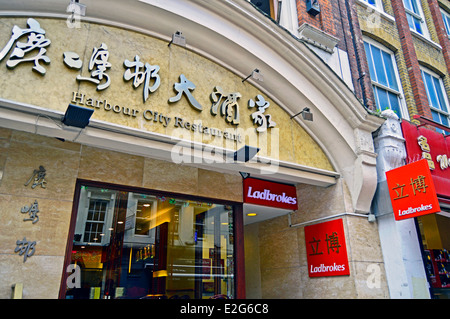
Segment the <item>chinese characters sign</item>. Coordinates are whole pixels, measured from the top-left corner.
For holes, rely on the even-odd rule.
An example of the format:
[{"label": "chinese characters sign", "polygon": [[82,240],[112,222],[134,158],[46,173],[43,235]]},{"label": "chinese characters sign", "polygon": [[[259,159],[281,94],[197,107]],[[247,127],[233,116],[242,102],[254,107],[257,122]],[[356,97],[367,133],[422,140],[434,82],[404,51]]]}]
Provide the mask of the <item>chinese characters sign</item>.
[{"label": "chinese characters sign", "polygon": [[40,165],[38,170],[34,170],[32,175],[25,185],[26,186],[27,186],[33,181],[31,188],[33,189],[38,186],[41,186],[42,188],[46,188],[46,183],[47,183],[45,179],[46,171],[44,167]]},{"label": "chinese characters sign", "polygon": [[342,219],[338,219],[305,227],[305,238],[308,266],[309,277],[339,276],[350,274],[343,223]]},{"label": "chinese characters sign", "polygon": [[[47,64],[50,64],[50,59],[45,55],[47,51],[44,49],[50,45],[51,41],[45,38],[45,31],[35,19],[30,18],[27,21],[28,28],[23,29],[15,25],[12,30],[12,34],[10,39],[6,45],[0,52],[0,62],[4,59],[8,53],[12,50],[10,57],[6,64],[10,68],[14,68],[19,64],[25,62],[34,62],[33,70],[43,75],[46,73],[46,69],[40,64],[41,61]],[[18,40],[27,35],[27,42],[22,42]],[[33,53],[28,53],[36,51],[40,51],[32,57]]]},{"label": "chinese characters sign", "polygon": [[403,135],[406,141],[405,143],[407,154],[407,158],[408,162],[418,161],[420,159],[426,159],[429,165],[429,166],[435,187],[436,193],[443,196],[450,197],[450,170],[449,166],[450,148],[450,138],[447,138],[442,134],[424,127],[419,127],[403,120],[401,124],[402,127]]},{"label": "chinese characters sign", "polygon": [[433,181],[429,167],[428,160],[424,158],[419,161],[386,172],[387,182],[395,219],[400,220],[438,212],[440,211],[439,203],[436,194]]},{"label": "chinese characters sign", "polygon": [[[107,44],[99,40],[98,44],[88,48],[92,52],[88,56],[88,61],[83,65],[82,57],[84,52],[59,51],[61,62],[69,69],[81,71],[73,80],[94,86],[99,93],[108,89],[114,81],[129,82],[133,88],[142,91],[143,103],[149,103],[150,95],[159,89],[164,78],[164,74],[160,75],[160,66],[149,60],[143,61],[139,55],[133,54],[121,61],[120,65],[111,62],[109,58],[114,58],[114,52],[110,52]],[[28,28],[22,28],[15,24],[12,29],[10,39],[0,52],[0,62],[5,58],[7,67],[11,69],[22,63],[32,63],[34,70],[43,76],[47,73],[42,63],[49,64],[53,61],[46,55],[51,43],[45,31],[37,20],[30,18],[26,21]],[[202,112],[208,109],[211,116],[216,117],[222,117],[227,124],[235,127],[240,124],[240,111],[239,99],[243,97],[240,92],[227,91],[216,85],[210,88],[206,88],[211,102],[206,105],[200,104],[196,84],[184,74],[179,74],[179,82],[171,83],[174,93],[166,99],[168,104],[172,105],[182,100],[186,100],[195,111]],[[270,103],[261,95],[257,95],[255,99],[249,98],[247,104],[248,109],[251,113],[250,117],[257,133],[263,133],[276,126],[269,112]],[[103,106],[105,111],[112,110],[116,113],[130,116],[134,119],[138,114],[148,121],[146,114],[130,107],[121,107],[116,104],[108,104],[104,98],[101,100],[97,98],[96,104],[90,103],[78,103],[87,107],[100,108],[100,102],[104,101]],[[122,79],[114,78],[109,75],[111,70],[118,70],[123,74]],[[74,96],[85,96],[80,92],[73,92]],[[88,74],[81,74],[83,70]]]},{"label": "chinese characters sign", "polygon": [[[16,247],[13,251],[19,255],[19,256],[23,256],[23,262],[25,263],[29,257],[33,256],[35,252],[36,241],[28,241],[25,236],[23,239],[16,241]],[[42,188],[46,188],[46,183],[45,179],[46,171],[43,166],[39,166],[39,169],[35,169],[29,180],[23,186],[27,186],[33,181],[31,188],[34,189],[38,186],[41,186]],[[37,199],[29,206],[23,206],[20,211],[23,214],[28,214],[29,218],[24,218],[23,221],[29,221],[33,224],[37,223],[39,220],[38,212],[39,214],[39,205]]]}]

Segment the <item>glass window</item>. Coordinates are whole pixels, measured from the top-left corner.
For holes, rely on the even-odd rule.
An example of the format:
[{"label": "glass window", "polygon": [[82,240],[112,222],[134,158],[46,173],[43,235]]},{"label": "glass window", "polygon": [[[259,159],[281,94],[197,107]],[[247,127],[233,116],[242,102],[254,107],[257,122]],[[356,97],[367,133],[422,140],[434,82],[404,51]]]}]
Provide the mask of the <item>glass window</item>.
[{"label": "glass window", "polygon": [[441,11],[442,17],[444,22],[445,28],[448,36],[450,36],[450,15],[446,12],[442,10]]},{"label": "glass window", "polygon": [[379,110],[392,109],[400,117],[407,112],[402,112],[401,95],[398,75],[393,54],[369,42],[364,42],[367,59],[369,66],[369,70],[372,82],[376,105]]},{"label": "glass window", "polygon": [[383,9],[382,1],[380,0],[360,0],[367,3],[381,10]]},{"label": "glass window", "polygon": [[67,287],[65,297],[69,299],[149,298],[156,299],[201,299],[222,296],[232,299],[235,293],[234,278],[234,250],[233,207],[208,202],[187,200],[174,197],[167,197],[88,186],[80,186],[74,234],[70,262],[74,268],[80,270],[80,285]]},{"label": "glass window", "polygon": [[[430,71],[422,69],[422,75],[427,94],[428,101],[432,112],[433,120],[437,122],[446,126],[449,126],[449,122],[448,101],[446,93],[444,87],[442,79]],[[447,134],[445,131],[437,129],[437,131]]]},{"label": "glass window", "polygon": [[89,207],[88,212],[86,218],[84,236],[84,241],[88,243],[95,243],[99,241],[101,233],[102,235],[104,229],[106,213],[108,209],[109,201],[100,199],[94,199],[89,199]]},{"label": "glass window", "polygon": [[266,14],[274,19],[275,18],[273,10],[273,0],[250,0],[250,2],[254,4],[257,8],[266,13]]},{"label": "glass window", "polygon": [[410,29],[415,31],[420,34],[424,35],[425,26],[425,22],[423,18],[419,0],[403,0],[408,22],[409,24]]}]

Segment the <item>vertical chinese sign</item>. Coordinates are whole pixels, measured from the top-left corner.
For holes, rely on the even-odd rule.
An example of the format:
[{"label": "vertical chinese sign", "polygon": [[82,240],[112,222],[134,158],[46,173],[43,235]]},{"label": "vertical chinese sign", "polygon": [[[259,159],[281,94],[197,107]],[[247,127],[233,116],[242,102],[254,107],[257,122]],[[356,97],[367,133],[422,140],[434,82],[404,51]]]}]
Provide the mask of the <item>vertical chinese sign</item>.
[{"label": "vertical chinese sign", "polygon": [[417,161],[386,172],[387,182],[395,219],[400,220],[438,212],[440,211],[440,208],[433,181],[428,162],[426,158]]},{"label": "vertical chinese sign", "polygon": [[343,223],[342,219],[338,219],[305,227],[305,238],[308,266],[309,277],[339,276],[350,275]]},{"label": "vertical chinese sign", "polygon": [[408,163],[424,158],[428,161],[429,167],[433,180],[436,192],[439,197],[450,198],[450,167],[449,163],[450,155],[450,139],[449,137],[423,126],[417,126],[406,121],[402,121],[401,125],[406,147]]}]

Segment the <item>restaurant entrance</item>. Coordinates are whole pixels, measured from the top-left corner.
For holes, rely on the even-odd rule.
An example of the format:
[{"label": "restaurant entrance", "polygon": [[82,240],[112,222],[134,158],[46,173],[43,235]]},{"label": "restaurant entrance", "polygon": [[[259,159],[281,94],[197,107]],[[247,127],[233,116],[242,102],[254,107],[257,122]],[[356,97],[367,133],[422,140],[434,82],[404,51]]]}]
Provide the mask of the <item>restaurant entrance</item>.
[{"label": "restaurant entrance", "polygon": [[77,186],[72,227],[73,244],[66,259],[67,268],[72,270],[64,281],[65,288],[63,297],[69,299],[110,299],[114,298],[129,299],[190,299],[235,298],[233,205],[171,195],[126,189],[115,186],[80,182]]}]

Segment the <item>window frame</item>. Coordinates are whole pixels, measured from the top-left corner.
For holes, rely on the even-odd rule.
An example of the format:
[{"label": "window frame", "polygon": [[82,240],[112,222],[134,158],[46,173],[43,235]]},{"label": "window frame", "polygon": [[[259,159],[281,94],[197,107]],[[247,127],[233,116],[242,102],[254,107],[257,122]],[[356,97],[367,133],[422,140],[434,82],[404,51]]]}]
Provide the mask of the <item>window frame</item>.
[{"label": "window frame", "polygon": [[[92,201],[101,201],[108,202],[105,212],[105,217],[103,221],[97,221],[88,219],[89,213],[89,209],[86,210],[82,216],[83,222],[78,226],[78,230],[82,235],[79,241],[76,241],[81,244],[86,245],[99,246],[103,246],[106,239],[110,234],[110,229],[112,221],[112,210],[114,206],[115,198],[111,198],[107,197],[102,194],[98,193],[87,192],[84,205],[87,205],[88,209]],[[103,235],[95,241],[88,241],[86,237],[86,225],[89,223],[103,224]]]},{"label": "window frame", "polygon": [[[105,199],[95,198],[90,198],[89,203],[89,208],[85,217],[84,224],[85,229],[83,234],[83,238],[82,242],[86,244],[98,244],[102,242],[101,239],[97,237],[104,235],[105,227],[108,220],[108,216],[109,206],[110,201]],[[96,230],[93,229],[93,225],[101,226],[101,232],[96,226]],[[91,207],[94,204],[94,209],[92,212]],[[88,224],[91,225],[90,229],[88,231]],[[100,215],[103,215],[103,219],[100,218]],[[93,214],[92,218],[88,217]],[[94,239],[90,238],[95,235]],[[94,216],[98,216],[98,218],[94,218]]]},{"label": "window frame", "polygon": [[[428,103],[431,111],[437,113],[441,116],[446,116],[448,124],[443,124],[441,120],[437,121],[433,116],[433,121],[445,126],[450,127],[450,104],[446,89],[442,77],[428,68],[421,66],[420,68],[422,77],[427,95]],[[430,96],[429,89],[426,79],[425,81],[424,73],[428,74],[433,78],[438,80],[441,93],[443,97],[443,101],[445,105],[443,105],[446,109],[446,111],[440,108],[435,107],[430,101]],[[437,128],[438,132],[442,132],[445,134],[450,134],[442,130],[438,129]],[[436,90],[436,86],[433,84],[434,89]],[[438,97],[438,101],[440,105],[440,99]]]},{"label": "window frame", "polygon": [[[424,14],[421,1],[419,0],[403,0],[403,2],[404,8],[408,19],[408,15],[412,17],[413,18],[420,20],[421,32],[417,31],[416,27],[412,28],[410,24],[409,26],[411,31],[412,31],[419,35],[424,37],[429,38],[429,33]],[[411,11],[411,10],[406,7],[405,1],[410,1],[413,7],[414,7],[414,3],[417,8],[418,12]],[[408,23],[409,25],[409,20]]]},{"label": "window frame", "polygon": [[[382,1],[383,0],[360,0],[358,1],[363,2],[368,5],[375,8],[380,11],[384,12],[384,7]],[[374,2],[373,4],[370,2]]]},{"label": "window frame", "polygon": [[440,9],[441,13],[444,24],[446,31],[448,37],[450,38],[450,13],[441,8]]},{"label": "window frame", "polygon": [[[212,198],[181,193],[163,191],[155,189],[137,187],[120,184],[114,184],[106,182],[81,179],[77,179],[75,186],[74,198],[70,220],[70,223],[65,250],[64,263],[59,292],[58,299],[65,299],[68,280],[70,273],[67,269],[71,262],[72,251],[74,246],[74,237],[76,229],[78,210],[79,206],[84,204],[80,199],[82,186],[101,188],[123,192],[146,194],[163,198],[175,197],[179,199],[196,201],[209,202],[220,205],[231,206],[233,211],[233,218],[232,216],[234,241],[233,242],[234,264],[234,299],[245,299],[245,263],[244,244],[243,203],[231,200]],[[134,235],[138,237],[143,235]]]},{"label": "window frame", "polygon": [[[394,52],[378,42],[368,37],[363,38],[364,43],[366,43],[388,54],[391,60],[394,73],[394,78],[397,83],[398,91],[377,81],[376,82],[370,73],[371,82],[375,100],[378,101],[377,94],[373,88],[374,86],[392,93],[397,95],[399,103],[399,107],[401,114],[397,114],[398,117],[404,119],[409,120],[409,115],[406,104],[401,80]],[[371,61],[367,61],[370,69],[370,63],[374,61],[373,55],[371,50]],[[383,111],[379,105],[379,103],[376,103],[377,110]],[[387,71],[385,67],[383,69],[387,76]],[[366,59],[368,54],[366,53]],[[390,106],[389,109],[393,109]],[[384,60],[383,63],[384,66]]]}]

